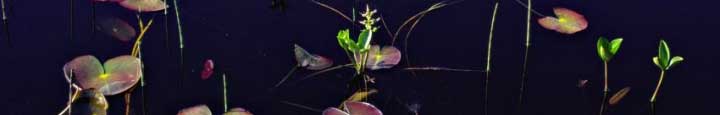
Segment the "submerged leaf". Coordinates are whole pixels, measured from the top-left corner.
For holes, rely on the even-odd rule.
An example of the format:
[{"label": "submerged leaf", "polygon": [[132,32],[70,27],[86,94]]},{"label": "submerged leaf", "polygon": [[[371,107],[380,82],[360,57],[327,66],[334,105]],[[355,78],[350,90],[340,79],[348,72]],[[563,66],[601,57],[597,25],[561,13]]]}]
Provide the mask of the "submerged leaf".
[{"label": "submerged leaf", "polygon": [[623,97],[625,97],[630,90],[632,88],[628,87],[626,87],[617,92],[610,98],[608,102],[610,106],[611,105],[614,105],[618,103]]},{"label": "submerged leaf", "polygon": [[294,46],[294,52],[297,63],[298,61],[298,66],[302,67],[306,67],[306,69],[313,70],[319,70],[327,68],[333,65],[333,61],[325,57],[313,54],[310,53],[303,48],[296,44]]},{"label": "submerged leaf", "polygon": [[377,91],[376,89],[372,89],[369,91],[359,91],[355,93],[345,101],[361,101],[366,98],[370,95],[378,92]]},{"label": "submerged leaf", "polygon": [[102,18],[98,20],[98,24],[96,28],[100,31],[109,35],[110,35],[116,39],[119,40],[123,42],[128,42],[136,36],[136,32],[134,28],[131,26],[125,21],[121,19],[112,17],[113,18]]},{"label": "submerged leaf", "polygon": [[77,99],[73,102],[72,107],[71,115],[106,115],[109,104],[106,99],[101,92],[100,92],[93,88],[89,88],[91,89],[85,89],[81,91],[81,93]]}]

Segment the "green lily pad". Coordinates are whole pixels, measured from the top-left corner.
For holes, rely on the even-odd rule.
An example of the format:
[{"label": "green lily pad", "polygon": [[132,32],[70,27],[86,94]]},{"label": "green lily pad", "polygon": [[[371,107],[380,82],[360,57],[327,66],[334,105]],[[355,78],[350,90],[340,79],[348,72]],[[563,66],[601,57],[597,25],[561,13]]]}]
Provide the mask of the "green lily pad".
[{"label": "green lily pad", "polygon": [[66,80],[70,81],[70,73],[72,73],[72,78],[79,83],[79,86],[84,89],[88,89],[92,88],[97,89],[105,95],[114,95],[125,91],[135,85],[139,80],[142,75],[141,67],[141,63],[138,58],[128,55],[121,56],[107,60],[103,67],[96,57],[89,55],[84,55],[76,58],[66,64],[64,68],[66,75]]}]

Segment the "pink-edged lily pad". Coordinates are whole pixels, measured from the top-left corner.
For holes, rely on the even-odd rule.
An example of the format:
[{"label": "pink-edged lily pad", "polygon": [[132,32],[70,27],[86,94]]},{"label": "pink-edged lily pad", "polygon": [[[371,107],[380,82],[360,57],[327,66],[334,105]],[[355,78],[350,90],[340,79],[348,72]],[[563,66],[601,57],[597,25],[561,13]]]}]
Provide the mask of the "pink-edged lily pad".
[{"label": "pink-edged lily pad", "polygon": [[179,111],[177,115],[212,115],[212,113],[208,106],[206,105],[197,105],[195,106],[186,108]]},{"label": "pink-edged lily pad", "polygon": [[122,2],[126,0],[95,0],[93,1],[100,2]]},{"label": "pink-edged lily pad", "polygon": [[296,43],[294,46],[294,52],[297,63],[298,61],[298,66],[303,67],[310,70],[321,70],[329,67],[333,65],[333,61],[329,59],[319,55],[312,54],[307,51],[298,45]]},{"label": "pink-edged lily pad", "polygon": [[553,8],[554,12],[557,17],[553,17],[547,16],[540,19],[538,21],[541,26],[547,29],[553,30],[560,33],[567,34],[573,34],[577,32],[581,31],[587,28],[588,27],[588,23],[584,16],[576,12],[566,8]]},{"label": "pink-edged lily pad", "polygon": [[119,56],[106,61],[103,67],[98,59],[90,55],[84,55],[76,58],[66,64],[63,69],[65,70],[66,76],[66,80],[70,81],[70,75],[77,82],[82,89],[86,89],[93,88],[97,89],[105,95],[114,95],[125,91],[135,85],[139,80],[142,75],[141,66],[141,62],[138,58],[128,55]]},{"label": "pink-edged lily pad", "polygon": [[206,80],[210,78],[214,71],[214,64],[213,60],[209,59],[207,59],[204,64],[204,67],[202,71],[201,72],[201,78],[202,80]]},{"label": "pink-edged lily pad", "polygon": [[371,70],[384,69],[391,68],[399,63],[401,59],[401,54],[400,50],[393,46],[383,46],[382,48],[378,45],[372,45],[369,51],[366,67],[367,68]]},{"label": "pink-edged lily pad", "polygon": [[151,12],[163,10],[169,7],[167,5],[163,0],[125,0],[123,1],[118,3],[122,6],[128,9],[141,12]]},{"label": "pink-edged lily pad", "polygon": [[237,107],[235,108],[230,109],[228,112],[227,112],[222,115],[254,115],[251,112],[243,108]]},{"label": "pink-edged lily pad", "polygon": [[108,18],[102,19],[98,21],[98,25],[96,28],[104,33],[105,33],[112,36],[118,40],[122,41],[127,43],[128,42],[135,37],[136,37],[136,32],[134,28],[125,21],[121,19],[112,17],[114,18]]},{"label": "pink-edged lily pad", "polygon": [[344,103],[345,107],[345,111],[332,107],[327,109],[323,111],[323,115],[382,115],[382,112],[377,108],[371,104],[363,102],[346,102]]}]

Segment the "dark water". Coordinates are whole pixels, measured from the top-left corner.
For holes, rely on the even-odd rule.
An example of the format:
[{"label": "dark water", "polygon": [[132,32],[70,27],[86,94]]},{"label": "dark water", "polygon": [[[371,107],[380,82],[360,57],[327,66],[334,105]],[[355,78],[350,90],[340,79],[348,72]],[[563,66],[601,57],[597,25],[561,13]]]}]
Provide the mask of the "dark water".
[{"label": "dark water", "polygon": [[[573,35],[563,35],[540,27],[536,22],[539,16],[534,16],[531,30],[532,44],[529,55],[527,87],[524,104],[518,105],[519,85],[523,59],[526,9],[512,0],[502,0],[498,11],[493,52],[493,65],[489,87],[489,115],[519,114],[524,115],[578,115],[597,114],[602,96],[602,62],[597,56],[595,42],[599,36],[624,37],[623,47],[609,64],[610,88],[613,92],[629,85],[633,90],[616,106],[609,108],[607,114],[638,115],[650,115],[649,99],[659,76],[659,71],[650,59],[657,54],[657,42],[662,38],[669,42],[673,55],[684,56],[686,61],[668,71],[655,107],[657,115],[703,115],[720,114],[716,109],[719,103],[716,83],[720,81],[717,70],[717,34],[720,19],[714,1],[706,0],[681,1],[675,0],[547,0],[534,2],[534,10],[551,16],[553,7],[566,7],[584,14],[590,24],[588,29]],[[143,57],[146,81],[145,94],[145,113],[153,115],[176,114],[179,109],[205,103],[216,113],[223,111],[221,77],[217,74],[208,80],[201,80],[199,76],[203,60],[209,58],[214,59],[219,72],[227,73],[229,82],[229,107],[243,107],[259,115],[321,114],[278,102],[288,101],[320,109],[336,106],[352,92],[346,86],[353,72],[349,69],[333,72],[312,79],[297,81],[300,76],[313,72],[301,70],[279,89],[269,90],[293,65],[292,44],[299,44],[311,51],[329,57],[339,64],[350,63],[337,44],[335,37],[338,30],[351,27],[350,23],[326,9],[305,0],[287,0],[289,6],[285,13],[270,10],[270,0],[189,0],[179,2],[185,40],[184,59],[180,59],[175,14],[170,14],[166,19],[162,13],[147,13],[142,16],[147,20],[155,15],[155,24],[149,30],[143,43]],[[65,106],[67,98],[67,86],[61,71],[63,64],[80,55],[91,54],[103,61],[116,56],[128,54],[132,45],[120,42],[100,32],[92,35],[90,1],[74,1],[71,22],[69,0],[32,1],[28,0],[7,0],[9,7],[9,29],[13,48],[5,47],[6,38],[2,37],[3,44],[0,48],[0,72],[4,79],[1,111],[5,114],[40,115],[56,114]],[[430,13],[417,25],[408,42],[408,52],[412,65],[480,69],[484,67],[488,31],[493,1],[467,0]],[[405,106],[408,102],[421,104],[420,114],[441,115],[479,115],[483,113],[484,72],[418,72],[416,77],[405,71],[389,70],[371,73],[377,78],[379,93],[369,100],[386,114],[393,115],[410,114]],[[393,31],[408,17],[440,0],[412,1],[371,1],[386,20]],[[136,26],[134,13],[114,4],[96,4],[96,16],[117,16]],[[106,97],[110,102],[109,114],[123,114],[125,109],[122,95]],[[322,1],[349,14],[352,5],[359,7],[366,2],[352,2],[348,0]],[[133,93],[133,114],[142,114],[140,90]],[[390,39],[382,27],[373,42],[386,45]],[[581,90],[575,86],[580,78],[590,80],[589,87]],[[403,60],[398,68],[404,68],[408,60]]]}]

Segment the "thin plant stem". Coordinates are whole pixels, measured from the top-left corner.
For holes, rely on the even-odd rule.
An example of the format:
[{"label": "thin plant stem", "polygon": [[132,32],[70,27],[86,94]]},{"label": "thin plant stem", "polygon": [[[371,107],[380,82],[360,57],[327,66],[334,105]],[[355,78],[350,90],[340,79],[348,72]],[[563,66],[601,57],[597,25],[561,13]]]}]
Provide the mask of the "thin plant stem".
[{"label": "thin plant stem", "polygon": [[273,86],[276,88],[278,87],[286,81],[299,67],[296,65],[294,66],[293,67],[293,68],[289,70],[289,72],[284,76],[282,80],[275,84],[277,85]]},{"label": "thin plant stem", "polygon": [[607,61],[604,61],[604,85],[603,94],[603,98],[601,102],[600,110],[599,115],[603,115],[604,110],[605,106],[605,104],[609,90],[608,85],[608,66]]},{"label": "thin plant stem", "polygon": [[487,115],[489,110],[488,109],[488,98],[489,82],[491,66],[491,57],[493,34],[496,16],[499,5],[499,2],[495,2],[494,8],[493,9],[493,13],[490,26],[490,30],[488,39],[487,52],[487,56],[485,74],[486,78],[485,81],[484,100],[484,111],[485,115]]},{"label": "thin plant stem", "polygon": [[536,15],[543,17],[544,17],[546,16],[538,12],[533,9],[528,8],[529,6],[529,4],[527,4],[527,5],[519,0],[515,0],[516,2],[525,7],[531,10],[533,14],[534,13]]},{"label": "thin plant stem", "polygon": [[531,33],[530,29],[531,25],[530,21],[531,23],[532,0],[528,0],[527,7],[526,26],[526,39],[524,56],[523,61],[523,70],[521,74],[521,82],[520,91],[519,102],[518,106],[521,106],[523,102],[523,98],[525,87],[526,84],[525,84],[527,77],[527,65],[529,53],[530,45],[530,37]]},{"label": "thin plant stem", "polygon": [[227,94],[228,96],[227,91],[227,87],[226,74],[223,74],[222,79],[223,77],[223,100],[224,108],[224,112],[227,112],[228,108],[228,103]]},{"label": "thin plant stem", "polygon": [[184,40],[182,28],[182,24],[181,23],[179,10],[177,2],[179,0],[173,0],[173,3],[176,17],[176,21],[178,28],[177,26],[178,32],[179,45],[180,53],[180,62],[182,68],[184,61],[184,56],[183,51],[184,45],[183,40]]},{"label": "thin plant stem", "polygon": [[322,110],[320,109],[314,108],[307,106],[299,104],[286,101],[280,101],[281,103],[296,107],[312,111],[317,112],[322,112]]},{"label": "thin plant stem", "polygon": [[314,0],[309,0],[312,2],[316,4],[326,8],[332,11],[341,16],[345,19],[349,21],[354,25],[356,24],[354,20],[340,11],[328,5]]},{"label": "thin plant stem", "polygon": [[73,92],[72,94],[72,88],[71,88],[70,93],[71,91],[70,95],[71,93],[70,99],[68,101],[68,105],[57,115],[61,115],[67,112],[69,114],[71,114],[72,106],[72,102],[74,102],[79,95],[79,94],[81,90],[82,89],[77,86],[71,83],[71,87],[75,87],[74,88],[76,89],[74,94]]},{"label": "thin plant stem", "polygon": [[93,38],[96,37],[96,30],[95,32],[96,24],[96,1],[90,1],[91,5],[91,14],[90,18],[91,28],[90,27],[91,31],[91,34]]},{"label": "thin plant stem", "polygon": [[[6,9],[6,1],[4,0],[0,0],[0,2],[2,14],[3,27],[5,32],[5,35],[8,47],[12,47],[12,44],[10,36],[9,27],[8,19]],[[72,2],[73,4],[72,0],[71,0],[70,5],[71,3],[70,9],[71,7],[71,20],[72,18],[72,7],[73,9]],[[71,26],[72,24],[72,19],[71,21]],[[71,36],[72,38],[72,33]]]},{"label": "thin plant stem", "polygon": [[138,17],[139,25],[141,30],[139,35],[137,37],[134,45],[131,54],[133,57],[138,57],[140,49],[140,45],[142,41],[142,39],[145,34],[149,28],[153,23],[153,19],[152,19],[149,21],[147,26],[144,26],[144,24],[140,18],[138,15]]},{"label": "thin plant stem", "polygon": [[423,71],[421,70],[430,71],[447,71],[464,72],[484,72],[486,71],[482,70],[464,69],[449,68],[445,67],[406,67],[408,68],[403,68],[403,70],[416,71]]},{"label": "thin plant stem", "polygon": [[354,66],[354,64],[347,64],[343,65],[339,65],[334,67],[332,67],[316,72],[312,73],[301,79],[301,81],[309,78],[312,77],[316,76],[320,74],[328,72],[334,70],[339,69],[345,67]]},{"label": "thin plant stem", "polygon": [[609,93],[605,91],[603,93],[603,99],[602,99],[600,108],[599,115],[603,115],[603,114],[605,110],[605,105],[607,98],[607,94]]},{"label": "thin plant stem", "polygon": [[662,83],[664,78],[665,70],[661,70],[660,78],[653,94],[650,100],[651,103],[654,103],[656,101],[656,97],[660,87]]}]

